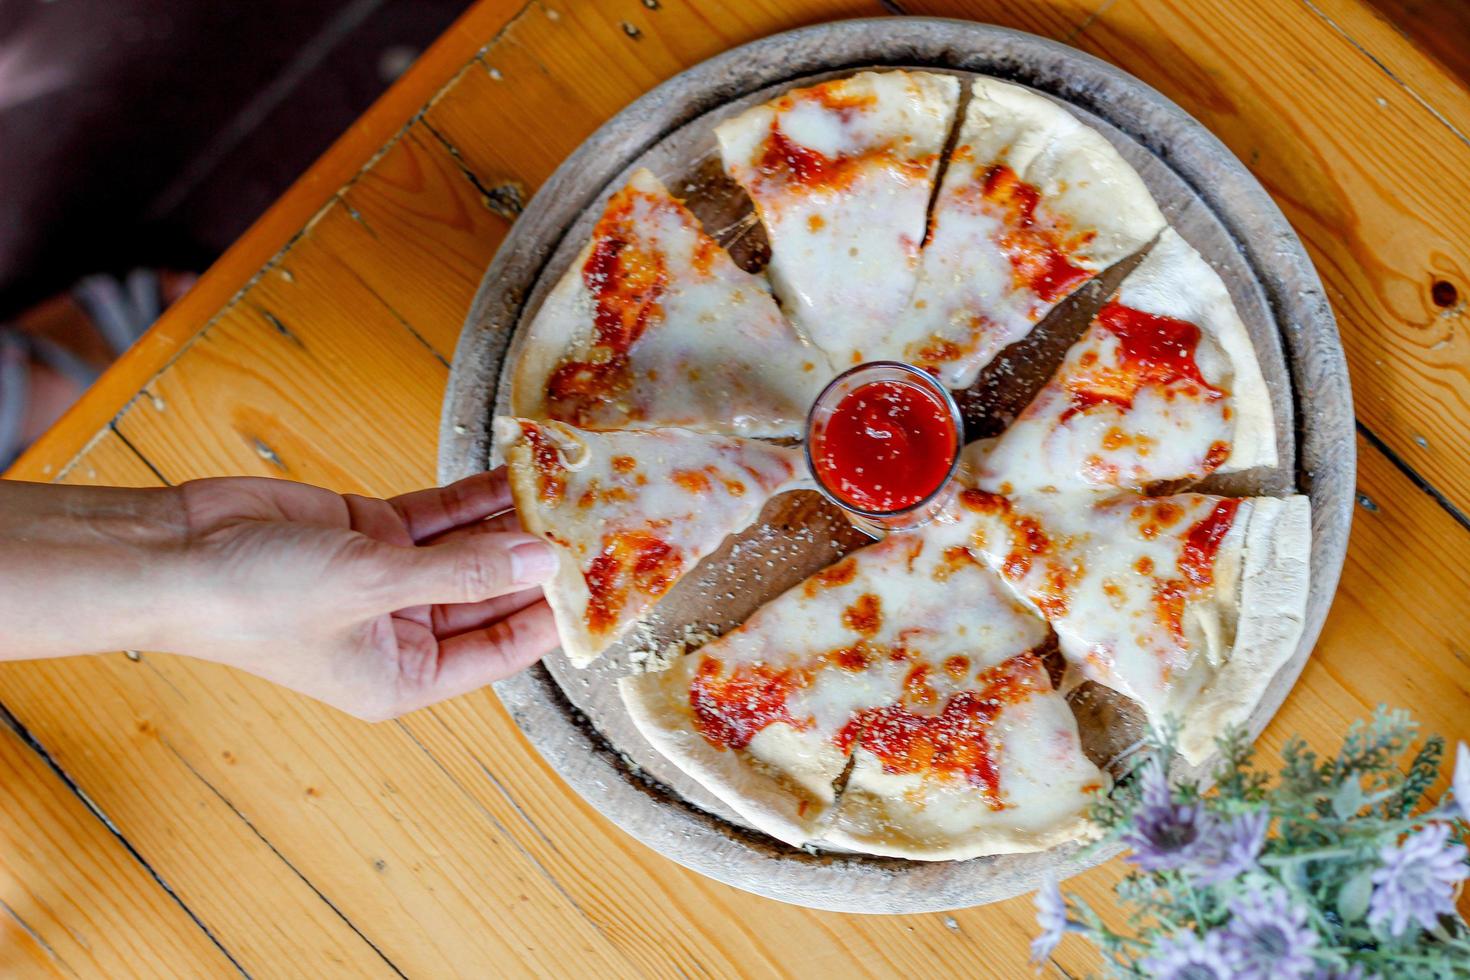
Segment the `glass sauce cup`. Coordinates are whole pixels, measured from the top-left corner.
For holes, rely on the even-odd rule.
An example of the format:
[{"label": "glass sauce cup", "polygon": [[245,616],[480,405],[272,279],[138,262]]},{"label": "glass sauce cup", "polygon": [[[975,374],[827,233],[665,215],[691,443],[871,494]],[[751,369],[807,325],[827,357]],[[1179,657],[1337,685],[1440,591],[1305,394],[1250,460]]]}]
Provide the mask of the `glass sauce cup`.
[{"label": "glass sauce cup", "polygon": [[[898,361],[875,361],[859,365],[837,376],[817,397],[808,415],[805,448],[808,467],[821,493],[844,512],[855,526],[877,539],[887,531],[906,530],[925,525],[952,500],[959,484],[956,478],[963,440],[963,421],[958,407],[948,390],[922,369]],[[850,416],[863,404],[864,398],[849,399],[866,388],[875,399],[893,396],[906,400],[923,413],[933,412],[935,417],[910,419],[921,426],[883,436],[882,419],[878,430],[868,427],[856,433],[859,451],[866,445],[880,451],[888,446],[887,440],[902,435],[902,445],[891,455],[915,454],[910,460],[892,459],[885,462],[890,478],[896,473],[933,476],[932,488],[926,481],[907,487],[899,494],[877,482],[885,477],[880,473],[863,473],[864,466],[851,466],[845,475],[840,471],[837,444],[843,433],[852,436],[859,427]]]}]

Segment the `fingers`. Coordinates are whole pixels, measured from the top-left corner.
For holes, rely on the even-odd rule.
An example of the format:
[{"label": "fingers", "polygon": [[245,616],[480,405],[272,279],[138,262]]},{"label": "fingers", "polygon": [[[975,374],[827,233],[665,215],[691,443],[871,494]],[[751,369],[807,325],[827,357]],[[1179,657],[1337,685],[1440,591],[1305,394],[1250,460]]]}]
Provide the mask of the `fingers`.
[{"label": "fingers", "polygon": [[421,541],[450,529],[479,520],[509,509],[513,502],[506,470],[502,468],[477,474],[444,487],[430,488],[401,495],[388,501],[402,517],[415,541]]},{"label": "fingers", "polygon": [[535,662],[557,645],[557,633],[550,609],[544,602],[537,602],[488,627],[438,642],[438,667],[428,683],[405,691],[399,710],[405,712],[472,691],[511,675]]},{"label": "fingers", "polygon": [[393,609],[422,605],[476,603],[543,584],[554,573],[557,560],[548,543],[530,534],[505,532],[461,535],[436,544],[405,548],[378,548],[375,559],[378,598]]},{"label": "fingers", "polygon": [[534,604],[542,599],[541,588],[530,588],[480,602],[454,605],[438,605],[431,607],[430,622],[435,636],[442,639],[485,627]]},{"label": "fingers", "polygon": [[344,493],[343,499],[346,504],[351,528],[375,540],[398,546],[411,546],[414,542],[402,519],[391,503],[380,499]]},{"label": "fingers", "polygon": [[512,510],[502,514],[454,528],[420,542],[426,544],[436,544],[470,535],[511,532],[519,532],[523,530],[518,514]]}]

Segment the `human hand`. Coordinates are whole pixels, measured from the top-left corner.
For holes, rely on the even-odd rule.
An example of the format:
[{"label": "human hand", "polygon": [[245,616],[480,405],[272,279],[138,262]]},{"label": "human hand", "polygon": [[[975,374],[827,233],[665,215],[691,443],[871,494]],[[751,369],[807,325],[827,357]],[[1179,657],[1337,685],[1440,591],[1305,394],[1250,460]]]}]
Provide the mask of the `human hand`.
[{"label": "human hand", "polygon": [[8,625],[0,653],[8,657],[43,656],[127,646],[181,653],[232,665],[317,698],[367,720],[384,719],[480,687],[529,665],[556,644],[555,627],[538,585],[550,576],[556,560],[544,542],[520,531],[503,470],[385,501],[278,480],[233,478],[194,481],[170,490],[104,490],[0,482],[0,619]]},{"label": "human hand", "polygon": [[278,480],[238,478],[194,481],[179,486],[187,532],[186,561],[205,601],[186,629],[187,653],[236,666],[370,720],[387,718],[484,686],[534,662],[556,644],[556,629],[538,586],[555,568],[555,557],[543,541],[519,530],[504,469],[384,501]]}]

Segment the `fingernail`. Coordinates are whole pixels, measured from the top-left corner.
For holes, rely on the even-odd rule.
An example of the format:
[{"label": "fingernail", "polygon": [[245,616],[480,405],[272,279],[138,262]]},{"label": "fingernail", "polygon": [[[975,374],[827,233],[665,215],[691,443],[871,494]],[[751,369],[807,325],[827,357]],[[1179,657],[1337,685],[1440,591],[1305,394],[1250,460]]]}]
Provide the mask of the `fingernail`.
[{"label": "fingernail", "polygon": [[510,550],[511,568],[512,576],[517,584],[530,585],[542,583],[550,577],[557,565],[557,559],[551,547],[545,541],[533,540],[514,545]]}]

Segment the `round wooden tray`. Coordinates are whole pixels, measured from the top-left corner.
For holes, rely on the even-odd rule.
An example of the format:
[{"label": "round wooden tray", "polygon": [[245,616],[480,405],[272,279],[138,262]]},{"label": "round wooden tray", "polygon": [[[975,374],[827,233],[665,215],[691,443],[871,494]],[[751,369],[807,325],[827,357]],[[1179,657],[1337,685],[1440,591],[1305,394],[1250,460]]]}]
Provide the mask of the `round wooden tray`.
[{"label": "round wooden tray", "polygon": [[[519,331],[575,256],[607,198],[637,166],[648,166],[714,230],[742,225],[720,180],[711,129],[716,122],[785,88],[867,67],[918,67],[967,75],[982,73],[1024,84],[1057,100],[1108,137],[1139,171],[1170,221],[1222,273],[1258,350],[1276,411],[1282,466],[1211,485],[1228,494],[1308,492],[1313,508],[1311,588],[1302,643],[1251,718],[1255,735],[1277,710],[1309,656],[1336,587],[1347,544],[1354,483],[1355,450],[1351,397],[1339,336],[1321,284],[1297,237],[1262,187],[1218,140],[1171,102],[1131,76],[1065,45],[1002,28],[949,19],[896,18],[837,22],[777,35],[724,53],[665,82],[606,123],[563,163],[519,218],[486,274],[460,337],[441,421],[439,478],[448,483],[496,463],[490,420],[505,404],[502,366],[515,361]],[[629,643],[586,671],[577,671],[559,653],[495,688],[516,722],[563,778],[610,819],[642,842],[687,867],[745,890],[810,907],[855,912],[907,913],[951,909],[999,900],[1033,889],[1044,874],[1071,875],[1104,857],[1071,844],[1045,853],[931,863],[790,848],[758,833],[652,749],[631,726],[611,679],[628,669]],[[811,494],[791,494],[772,502],[757,525],[709,558],[662,602],[650,640],[678,637],[683,622],[738,624],[753,608],[862,541]],[[1111,289],[1124,270],[1118,269],[1041,324],[1035,341],[1019,345],[962,400],[977,430],[1020,407],[1017,391],[1044,377],[1086,322],[1085,306]],[[1104,765],[1137,734],[1137,713],[1128,702],[1097,689],[1073,700],[1088,753]]]}]

